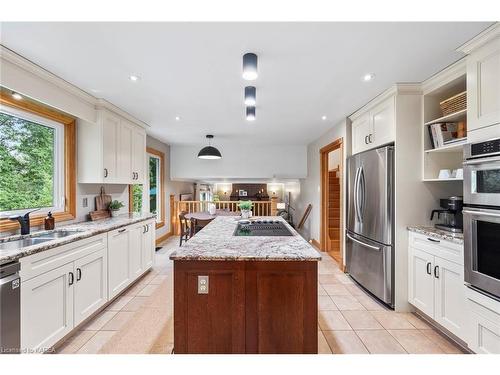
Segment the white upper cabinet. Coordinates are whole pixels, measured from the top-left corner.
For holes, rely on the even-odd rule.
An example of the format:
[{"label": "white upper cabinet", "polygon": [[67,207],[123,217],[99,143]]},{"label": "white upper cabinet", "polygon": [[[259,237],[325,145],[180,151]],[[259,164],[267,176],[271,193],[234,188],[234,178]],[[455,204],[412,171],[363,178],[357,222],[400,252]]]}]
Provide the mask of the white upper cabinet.
[{"label": "white upper cabinet", "polygon": [[78,177],[79,183],[107,183],[122,184],[143,183],[144,179],[146,145],[146,134],[143,128],[105,109],[99,109],[97,124],[78,122]]},{"label": "white upper cabinet", "polygon": [[468,130],[470,131],[496,124],[500,124],[500,36],[469,54],[467,58],[467,104],[468,108],[467,113]]},{"label": "white upper cabinet", "polygon": [[391,96],[354,119],[351,126],[352,132],[352,154],[354,154],[386,144],[395,141],[395,97]]}]

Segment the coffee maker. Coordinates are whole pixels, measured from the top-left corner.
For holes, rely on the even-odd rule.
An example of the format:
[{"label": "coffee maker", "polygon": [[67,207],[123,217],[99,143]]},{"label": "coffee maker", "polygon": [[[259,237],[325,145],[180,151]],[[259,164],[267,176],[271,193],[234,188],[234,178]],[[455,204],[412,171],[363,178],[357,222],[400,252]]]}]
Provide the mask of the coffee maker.
[{"label": "coffee maker", "polygon": [[432,211],[430,219],[432,221],[436,212],[439,220],[443,214],[443,222],[435,224],[435,227],[439,229],[455,233],[463,233],[463,217],[462,213],[463,205],[463,197],[459,196],[453,196],[446,199],[440,199],[440,203],[441,209],[437,209]]}]

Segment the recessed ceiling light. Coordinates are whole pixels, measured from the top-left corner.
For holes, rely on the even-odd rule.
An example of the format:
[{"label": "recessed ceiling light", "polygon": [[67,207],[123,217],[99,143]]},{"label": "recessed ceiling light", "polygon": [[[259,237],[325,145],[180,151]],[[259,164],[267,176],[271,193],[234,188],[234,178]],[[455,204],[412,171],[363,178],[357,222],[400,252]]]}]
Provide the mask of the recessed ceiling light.
[{"label": "recessed ceiling light", "polygon": [[129,78],[131,81],[135,82],[141,79],[140,78],[140,77],[136,75],[130,75]]},{"label": "recessed ceiling light", "polygon": [[257,68],[257,55],[253,53],[246,53],[243,57],[243,73],[242,75],[243,79],[248,80],[253,80],[257,79],[258,75]]},{"label": "recessed ceiling light", "polygon": [[375,77],[376,76],[372,73],[368,73],[363,76],[363,81],[368,82],[374,79]]},{"label": "recessed ceiling light", "polygon": [[175,119],[176,121],[180,121],[181,117],[180,119],[180,116],[176,116]]},{"label": "recessed ceiling light", "polygon": [[246,120],[249,121],[255,121],[256,117],[256,109],[254,106],[250,106],[246,108]]},{"label": "recessed ceiling light", "polygon": [[22,95],[20,95],[20,94],[16,92],[12,92],[12,96],[15,100],[19,100],[23,99]]},{"label": "recessed ceiling light", "polygon": [[327,118],[326,114],[325,116],[324,114],[321,118],[322,120],[326,120]]},{"label": "recessed ceiling light", "polygon": [[244,104],[247,106],[255,106],[256,104],[256,88],[253,86],[246,86],[244,90]]}]

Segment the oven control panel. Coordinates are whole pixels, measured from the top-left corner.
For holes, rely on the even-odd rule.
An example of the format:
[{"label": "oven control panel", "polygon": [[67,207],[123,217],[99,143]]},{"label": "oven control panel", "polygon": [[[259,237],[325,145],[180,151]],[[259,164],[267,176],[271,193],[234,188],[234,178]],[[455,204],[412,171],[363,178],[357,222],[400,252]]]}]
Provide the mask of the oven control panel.
[{"label": "oven control panel", "polygon": [[500,153],[500,139],[494,139],[496,140],[484,141],[486,142],[476,143],[471,145],[470,153],[472,157],[475,157],[488,154],[493,154]]}]

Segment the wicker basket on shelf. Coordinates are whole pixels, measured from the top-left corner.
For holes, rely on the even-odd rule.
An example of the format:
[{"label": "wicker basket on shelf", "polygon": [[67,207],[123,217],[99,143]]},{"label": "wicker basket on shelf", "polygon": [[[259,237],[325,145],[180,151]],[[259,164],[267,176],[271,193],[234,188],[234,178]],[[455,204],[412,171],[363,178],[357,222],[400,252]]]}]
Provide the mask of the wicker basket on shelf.
[{"label": "wicker basket on shelf", "polygon": [[466,109],[467,105],[466,98],[466,91],[460,93],[441,102],[440,103],[440,107],[444,116]]}]

